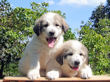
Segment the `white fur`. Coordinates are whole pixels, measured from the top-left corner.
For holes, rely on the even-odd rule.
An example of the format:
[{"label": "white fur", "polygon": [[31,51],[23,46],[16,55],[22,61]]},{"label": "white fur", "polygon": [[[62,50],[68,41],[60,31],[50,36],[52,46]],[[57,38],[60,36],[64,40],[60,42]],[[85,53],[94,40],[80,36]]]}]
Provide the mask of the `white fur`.
[{"label": "white fur", "polygon": [[88,78],[92,77],[92,71],[89,65],[86,65],[85,67],[80,70],[80,77],[83,78]]},{"label": "white fur", "polygon": [[[86,49],[86,48],[83,44],[76,40],[69,40],[71,41],[67,41],[67,43],[70,43],[73,50],[73,54],[74,53],[72,56],[68,56],[65,60],[64,58],[64,65],[67,65],[67,67],[63,66],[62,67],[63,71],[66,76],[74,77],[75,76],[80,76],[81,78],[85,78],[86,79],[92,77],[92,71],[90,67],[90,66],[83,62],[85,62],[86,61],[85,56],[89,55],[88,54],[88,52]],[[68,64],[72,66],[74,63],[74,61],[79,61],[80,62],[79,66],[79,70],[77,71],[75,71],[71,69],[68,67]],[[79,54],[81,53],[83,54],[87,54],[87,55],[83,56]],[[68,71],[72,70],[71,71],[71,72]]]},{"label": "white fur", "polygon": [[[19,63],[19,70],[22,74],[27,76],[28,78],[33,79],[39,78],[41,76],[40,73],[40,69],[45,69],[46,67],[46,65],[48,61],[51,57],[63,43],[63,32],[61,28],[59,27],[55,27],[52,22],[53,21],[55,20],[53,18],[55,14],[53,13],[48,13],[47,15],[46,13],[45,19],[44,17],[45,21],[48,21],[49,25],[47,28],[44,28],[42,33],[38,36],[35,34],[33,35],[32,39],[28,44],[26,47],[25,52],[24,50],[24,55],[21,59]],[[57,40],[56,40],[54,48],[49,48],[48,45],[47,41],[45,40],[47,36],[48,38],[48,33],[50,30],[54,30],[55,32],[55,37],[57,37]],[[58,77],[58,74],[55,74],[55,77]],[[48,75],[51,74],[50,72]],[[50,77],[53,78],[54,80],[54,77]]]},{"label": "white fur", "polygon": [[59,71],[55,70],[53,70],[48,72],[47,73],[46,75],[48,78],[49,79],[53,80],[60,77],[60,75]]},{"label": "white fur", "polygon": [[[43,69],[45,69],[46,65],[47,61],[48,62],[50,56],[51,58],[52,53],[54,53],[57,49],[63,42],[63,37],[60,38],[58,43],[55,45],[54,49],[51,49],[47,47],[47,46],[43,44],[37,39],[36,35],[34,35],[32,41],[30,42],[29,43],[26,48],[24,52],[24,56],[23,57],[20,61],[19,66],[19,71],[25,75],[27,75],[30,79],[34,79],[40,77],[40,73],[39,72],[40,68]],[[41,62],[41,66],[40,64]]]},{"label": "white fur", "polygon": [[[52,79],[54,78],[55,79],[61,77],[62,76],[73,77],[78,76],[85,79],[92,77],[92,71],[89,65],[88,65],[86,60],[88,60],[88,51],[87,49],[83,44],[76,40],[68,40],[70,41],[66,41],[60,49],[59,47],[59,49],[53,58],[48,62],[47,69],[47,78]],[[78,67],[78,70],[75,70],[70,67],[71,65],[72,67],[75,66],[74,63],[75,61],[79,61],[80,63]],[[63,57],[63,63],[62,65],[58,62],[60,61],[55,60],[59,57]],[[58,76],[57,74],[57,77],[54,75],[59,73],[60,74],[59,77]],[[57,69],[57,73],[53,71],[53,70]],[[65,59],[64,56],[67,55],[67,57]],[[72,53],[72,55],[68,55],[70,53]],[[80,55],[81,52],[83,55]]]}]

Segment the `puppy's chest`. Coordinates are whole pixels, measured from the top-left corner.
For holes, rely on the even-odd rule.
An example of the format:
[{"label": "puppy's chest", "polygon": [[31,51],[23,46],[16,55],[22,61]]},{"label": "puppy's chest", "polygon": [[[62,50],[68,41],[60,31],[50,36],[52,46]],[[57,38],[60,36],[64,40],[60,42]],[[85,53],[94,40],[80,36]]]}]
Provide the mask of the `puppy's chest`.
[{"label": "puppy's chest", "polygon": [[40,65],[41,69],[45,69],[46,67],[47,62],[48,62],[52,55],[52,53],[48,51],[49,52],[45,52],[41,54],[40,59]]},{"label": "puppy's chest", "polygon": [[49,61],[49,59],[53,57],[54,53],[58,50],[57,49],[56,47],[52,49],[50,49],[45,47],[42,49],[42,53],[41,51],[39,51],[40,55],[40,67],[41,69],[45,69],[48,61]]}]

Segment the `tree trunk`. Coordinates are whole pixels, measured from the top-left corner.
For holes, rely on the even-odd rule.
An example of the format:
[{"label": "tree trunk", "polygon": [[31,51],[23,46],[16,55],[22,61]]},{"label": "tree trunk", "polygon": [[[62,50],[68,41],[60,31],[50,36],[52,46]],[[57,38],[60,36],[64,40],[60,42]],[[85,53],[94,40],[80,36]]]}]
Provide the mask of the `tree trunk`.
[{"label": "tree trunk", "polygon": [[3,78],[4,77],[3,72],[4,67],[4,63],[5,62],[1,61],[1,65],[0,72],[0,78]]}]

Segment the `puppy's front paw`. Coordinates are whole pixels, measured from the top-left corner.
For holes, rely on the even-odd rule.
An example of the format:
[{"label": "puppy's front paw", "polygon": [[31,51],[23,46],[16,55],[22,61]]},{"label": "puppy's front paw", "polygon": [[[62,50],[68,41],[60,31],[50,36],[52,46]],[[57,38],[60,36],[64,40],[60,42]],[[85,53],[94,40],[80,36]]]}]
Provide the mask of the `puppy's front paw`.
[{"label": "puppy's front paw", "polygon": [[40,77],[40,73],[35,71],[30,71],[27,75],[28,78],[32,80],[34,80]]},{"label": "puppy's front paw", "polygon": [[88,68],[82,70],[80,76],[80,77],[84,79],[88,79],[88,78],[92,77],[92,71],[90,67],[86,67]]},{"label": "puppy's front paw", "polygon": [[59,71],[52,70],[52,71],[47,72],[46,74],[47,78],[53,80],[60,77],[60,75]]},{"label": "puppy's front paw", "polygon": [[81,73],[81,78],[86,79],[90,78],[91,76],[92,78],[92,74],[90,72],[84,71]]}]

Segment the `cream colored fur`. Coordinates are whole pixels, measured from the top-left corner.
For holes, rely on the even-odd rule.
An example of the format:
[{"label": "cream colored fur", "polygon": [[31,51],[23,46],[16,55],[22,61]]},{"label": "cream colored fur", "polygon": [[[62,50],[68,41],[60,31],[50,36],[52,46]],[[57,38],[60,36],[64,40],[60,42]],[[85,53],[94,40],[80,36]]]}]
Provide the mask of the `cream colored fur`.
[{"label": "cream colored fur", "polygon": [[[63,43],[63,38],[64,30],[69,27],[68,26],[64,20],[61,16],[55,13],[54,13],[51,12],[47,13],[40,17],[35,23],[35,25],[34,30],[36,34],[34,34],[31,41],[29,42],[24,51],[23,57],[21,59],[19,63],[19,71],[20,71],[22,75],[26,75],[28,78],[33,79],[31,80],[41,77],[39,76],[43,76],[39,73],[41,73],[40,70],[44,70],[45,73],[45,71],[47,63],[51,57]],[[49,37],[49,32],[51,32],[52,31],[56,32],[54,33],[54,37],[56,37],[57,38],[55,42],[55,44],[53,48],[48,47],[48,42],[47,44],[46,38]],[[45,23],[49,23],[48,24],[46,27]],[[62,28],[61,24],[62,25],[64,26],[62,30]],[[45,75],[44,73],[42,74]]]},{"label": "cream colored fur", "polygon": [[[82,78],[90,78],[92,75],[92,71],[89,65],[88,64],[88,51],[87,49],[83,44],[76,40],[71,40],[67,41],[63,44],[61,48],[59,48],[59,49],[53,57],[54,58],[51,58],[47,64],[46,70],[46,74],[47,78],[51,79],[55,79],[63,76],[72,77],[78,76]],[[76,60],[80,61],[79,67],[78,70],[75,70],[69,67],[71,66],[68,65],[71,65],[75,62],[73,61],[78,61]],[[61,59],[58,61],[57,62],[57,58],[60,58],[58,57],[63,57],[62,59]],[[65,55],[66,56],[67,54],[67,58],[64,58]],[[60,64],[62,61],[63,58],[63,63],[61,64]],[[72,55],[67,53],[73,53]],[[82,55],[80,54],[81,52],[82,54]]]}]

